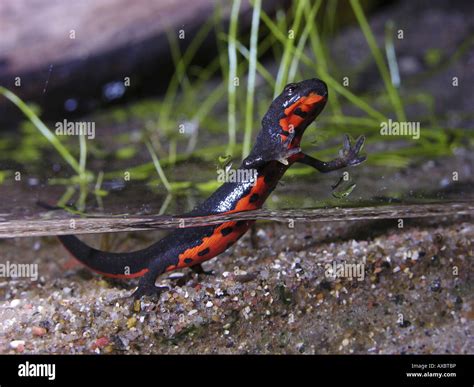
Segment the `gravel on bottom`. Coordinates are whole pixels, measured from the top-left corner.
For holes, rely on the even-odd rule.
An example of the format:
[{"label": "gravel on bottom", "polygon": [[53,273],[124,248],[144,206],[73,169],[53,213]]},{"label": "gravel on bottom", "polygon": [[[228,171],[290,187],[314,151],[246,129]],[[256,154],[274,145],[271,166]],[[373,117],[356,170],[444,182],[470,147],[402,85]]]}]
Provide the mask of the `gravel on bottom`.
[{"label": "gravel on bottom", "polygon": [[395,224],[365,222],[313,224],[296,222],[294,229],[278,223],[258,223],[253,238],[246,236],[230,251],[205,264],[206,268],[215,270],[215,276],[196,275],[187,269],[158,279],[158,283],[171,286],[158,300],[147,298],[135,302],[129,297],[137,281],[107,280],[78,265],[64,269],[70,262],[66,252],[54,239],[26,238],[2,241],[0,247],[10,263],[39,263],[39,280],[1,278],[0,283],[0,353],[324,353],[474,353],[474,303],[472,286],[474,225],[468,218],[410,222],[400,229]]}]

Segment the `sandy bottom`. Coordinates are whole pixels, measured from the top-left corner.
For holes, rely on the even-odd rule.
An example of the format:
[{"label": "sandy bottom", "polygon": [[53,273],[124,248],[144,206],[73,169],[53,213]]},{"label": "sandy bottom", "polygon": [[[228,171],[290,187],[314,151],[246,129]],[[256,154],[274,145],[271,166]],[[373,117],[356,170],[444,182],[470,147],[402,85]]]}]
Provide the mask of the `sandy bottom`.
[{"label": "sandy bottom", "polygon": [[[400,230],[395,221],[312,224],[296,223],[293,229],[282,223],[257,223],[253,239],[248,234],[231,250],[205,264],[205,268],[215,270],[215,276],[196,275],[187,269],[174,274],[176,278],[162,277],[157,282],[171,286],[158,300],[147,298],[135,303],[128,297],[137,281],[109,281],[72,262],[65,250],[52,238],[28,238],[0,241],[3,263],[38,263],[39,280],[3,278],[0,284],[0,353],[376,353],[474,353],[473,255],[474,225],[468,217],[407,222]],[[156,235],[142,233],[110,237],[121,250],[134,250],[149,243]],[[87,239],[97,246],[99,240]]]}]

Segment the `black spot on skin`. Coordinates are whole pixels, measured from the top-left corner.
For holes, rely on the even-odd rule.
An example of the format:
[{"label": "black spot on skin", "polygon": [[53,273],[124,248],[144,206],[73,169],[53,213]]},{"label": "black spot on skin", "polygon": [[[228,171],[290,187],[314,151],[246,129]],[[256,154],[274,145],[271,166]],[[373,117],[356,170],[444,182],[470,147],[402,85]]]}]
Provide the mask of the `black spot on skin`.
[{"label": "black spot on skin", "polygon": [[230,234],[233,230],[233,228],[231,227],[225,227],[227,228],[223,228],[221,231],[222,236],[226,236]]},{"label": "black spot on skin", "polygon": [[249,203],[253,203],[259,200],[259,194],[254,194],[250,197],[249,202]]},{"label": "black spot on skin", "polygon": [[265,174],[264,178],[264,182],[265,184],[269,184],[273,179],[273,178],[272,174]]},{"label": "black spot on skin", "polygon": [[191,258],[185,258],[184,261],[186,264],[189,264],[193,262],[193,259]]},{"label": "black spot on skin", "polygon": [[264,178],[264,183],[268,185],[270,185],[274,182],[276,175],[275,177],[275,172],[271,170],[267,171],[265,171]]},{"label": "black spot on skin", "polygon": [[241,221],[237,221],[236,224],[237,227],[240,227],[245,225],[247,221],[245,220],[239,220]]},{"label": "black spot on skin", "polygon": [[199,252],[198,251],[198,256],[203,256],[209,253],[210,249],[208,248],[207,248],[203,250]]},{"label": "black spot on skin", "polygon": [[303,111],[299,108],[299,107],[295,109],[293,113],[303,118],[307,118],[306,117],[308,113]]}]

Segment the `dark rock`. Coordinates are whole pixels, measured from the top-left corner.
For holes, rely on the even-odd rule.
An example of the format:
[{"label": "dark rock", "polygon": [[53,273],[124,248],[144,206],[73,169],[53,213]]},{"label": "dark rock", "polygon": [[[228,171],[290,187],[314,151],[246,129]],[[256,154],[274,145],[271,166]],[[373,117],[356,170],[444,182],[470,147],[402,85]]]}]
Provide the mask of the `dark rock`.
[{"label": "dark rock", "polygon": [[[106,98],[111,85],[123,84],[125,76],[130,78],[130,86],[122,90],[119,96],[126,99],[135,94],[142,96],[163,91],[174,71],[174,65],[169,46],[167,32],[175,35],[182,51],[190,44],[196,33],[213,14],[216,2],[212,0],[196,0],[185,4],[171,0],[85,0],[78,2],[51,1],[47,2],[33,2],[26,0],[12,2],[0,2],[1,43],[0,52],[0,85],[10,89],[24,99],[39,104],[46,119],[73,114],[80,114],[115,101]],[[207,37],[198,56],[200,61],[206,63],[215,56],[215,36],[211,33]],[[2,97],[0,103],[0,116],[2,120],[11,122],[21,117],[21,113]],[[251,16],[250,2],[242,2],[239,28],[244,30],[249,28]],[[224,1],[221,12],[225,29],[232,2]],[[285,4],[285,0],[264,3],[264,8],[268,13]],[[184,30],[184,39],[178,39],[180,30]],[[17,77],[21,79],[21,86],[14,85]]]}]

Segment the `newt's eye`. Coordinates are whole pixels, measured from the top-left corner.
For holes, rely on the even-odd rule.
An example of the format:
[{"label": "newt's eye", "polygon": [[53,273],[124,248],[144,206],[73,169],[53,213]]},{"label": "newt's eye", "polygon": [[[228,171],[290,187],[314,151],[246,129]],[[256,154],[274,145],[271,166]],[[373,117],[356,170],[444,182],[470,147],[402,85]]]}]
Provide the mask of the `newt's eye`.
[{"label": "newt's eye", "polygon": [[291,95],[295,92],[297,87],[296,84],[288,84],[285,88],[285,92],[289,95]]}]

